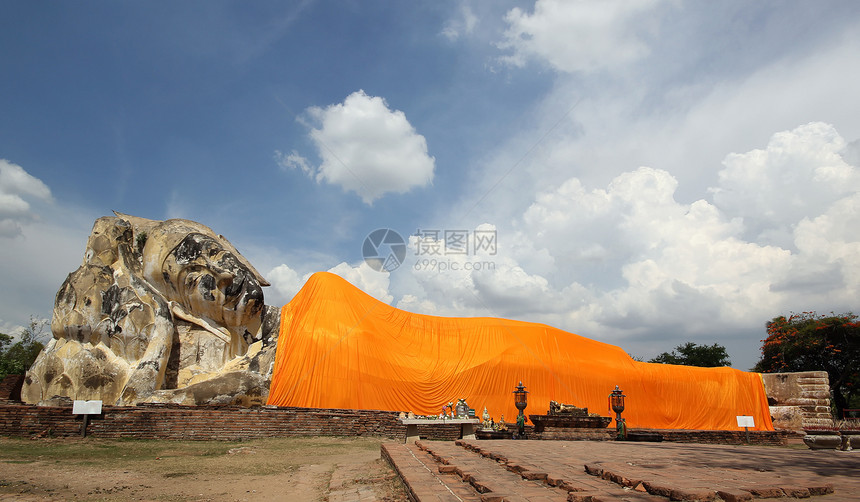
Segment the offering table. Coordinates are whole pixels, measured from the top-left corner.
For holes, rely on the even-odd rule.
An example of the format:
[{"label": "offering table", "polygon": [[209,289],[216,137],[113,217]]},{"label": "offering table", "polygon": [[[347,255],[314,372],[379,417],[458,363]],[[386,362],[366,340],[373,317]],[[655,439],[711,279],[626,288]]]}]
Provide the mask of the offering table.
[{"label": "offering table", "polygon": [[418,432],[418,425],[435,425],[460,424],[460,435],[462,439],[475,439],[475,425],[480,424],[480,420],[469,418],[436,418],[432,419],[422,418],[400,418],[401,422],[407,427],[406,436],[406,444],[420,439]]}]

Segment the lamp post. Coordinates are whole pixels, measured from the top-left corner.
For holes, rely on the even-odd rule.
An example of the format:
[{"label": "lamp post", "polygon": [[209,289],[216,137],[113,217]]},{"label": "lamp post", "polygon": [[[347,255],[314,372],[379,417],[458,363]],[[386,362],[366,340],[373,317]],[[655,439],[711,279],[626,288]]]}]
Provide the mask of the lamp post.
[{"label": "lamp post", "polygon": [[609,396],[610,406],[611,410],[616,413],[616,425],[617,439],[626,439],[626,425],[625,420],[620,417],[625,408],[625,396],[617,384],[615,388]]},{"label": "lamp post", "polygon": [[527,396],[528,392],[520,381],[516,389],[513,393],[515,397],[515,405],[519,412],[517,420],[518,430],[518,436],[520,437],[524,436],[525,429],[525,419],[524,410],[527,405]]}]

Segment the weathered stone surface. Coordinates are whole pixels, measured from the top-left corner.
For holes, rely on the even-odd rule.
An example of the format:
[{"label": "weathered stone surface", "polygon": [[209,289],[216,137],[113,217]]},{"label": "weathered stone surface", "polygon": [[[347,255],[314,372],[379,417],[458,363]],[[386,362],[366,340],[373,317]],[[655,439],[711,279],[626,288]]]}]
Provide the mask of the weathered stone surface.
[{"label": "weathered stone surface", "polygon": [[799,430],[803,429],[803,415],[801,409],[795,406],[770,406],[770,412],[774,427],[778,429]]},{"label": "weathered stone surface", "polygon": [[[780,373],[762,374],[762,378],[769,398],[775,401],[770,405],[785,405],[787,400],[799,398],[805,392],[810,388],[818,388],[829,385],[828,380],[827,373],[822,371],[814,371],[812,372]],[[823,398],[830,398],[825,390]],[[794,402],[789,404],[802,404]]]},{"label": "weathered stone surface", "polygon": [[260,404],[266,401],[274,358],[280,311],[264,305],[262,287],[269,284],[229,241],[202,224],[182,219],[155,221],[117,213],[97,220],[89,237],[81,266],[69,275],[56,295],[52,324],[53,337],[27,373],[22,391],[23,402],[47,404],[57,396],[75,399],[101,399],[107,404],[131,405],[141,402]]},{"label": "weathered stone surface", "polygon": [[812,371],[809,372],[761,374],[769,402],[774,425],[778,429],[785,429],[799,431],[805,427],[831,425],[829,385],[829,381],[826,371]]}]

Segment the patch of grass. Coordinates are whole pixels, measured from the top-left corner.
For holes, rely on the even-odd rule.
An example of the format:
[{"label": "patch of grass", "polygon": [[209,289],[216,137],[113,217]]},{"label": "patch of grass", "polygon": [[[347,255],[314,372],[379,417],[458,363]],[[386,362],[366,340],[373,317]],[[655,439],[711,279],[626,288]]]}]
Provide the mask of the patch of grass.
[{"label": "patch of grass", "polygon": [[[274,474],[294,471],[303,465],[315,464],[322,460],[345,456],[378,452],[380,440],[372,438],[338,438],[318,437],[296,438],[274,438],[245,441],[180,441],[88,438],[50,438],[34,440],[11,438],[0,438],[0,462],[15,463],[32,463],[41,462],[71,466],[114,468],[125,465],[140,471],[170,477],[186,472],[190,458],[200,471],[228,474]],[[270,459],[265,464],[255,459],[264,457]]]},{"label": "patch of grass", "polygon": [[196,442],[190,441],[120,440],[89,438],[73,439],[69,438],[33,440],[9,438],[1,438],[0,443],[0,460],[21,462],[52,461],[75,465],[97,465],[112,466],[118,463],[147,461],[159,458],[182,456],[216,456],[225,454],[235,443]]},{"label": "patch of grass", "polygon": [[165,474],[162,476],[169,478],[188,476],[195,474],[191,472],[170,472]]}]

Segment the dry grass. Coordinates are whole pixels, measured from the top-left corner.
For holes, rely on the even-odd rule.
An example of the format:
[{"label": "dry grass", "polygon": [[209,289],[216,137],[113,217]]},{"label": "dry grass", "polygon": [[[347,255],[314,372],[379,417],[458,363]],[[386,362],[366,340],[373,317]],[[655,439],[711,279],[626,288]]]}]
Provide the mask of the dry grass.
[{"label": "dry grass", "polygon": [[350,490],[352,485],[375,491],[378,499],[405,500],[405,493],[391,470],[380,458],[381,439],[313,437],[266,439],[237,442],[200,441],[118,440],[87,438],[41,439],[36,440],[0,438],[0,500],[49,498],[87,500],[243,500],[277,500],[289,489],[293,500],[325,500],[334,494],[330,484],[333,477],[340,480],[336,490]]}]

